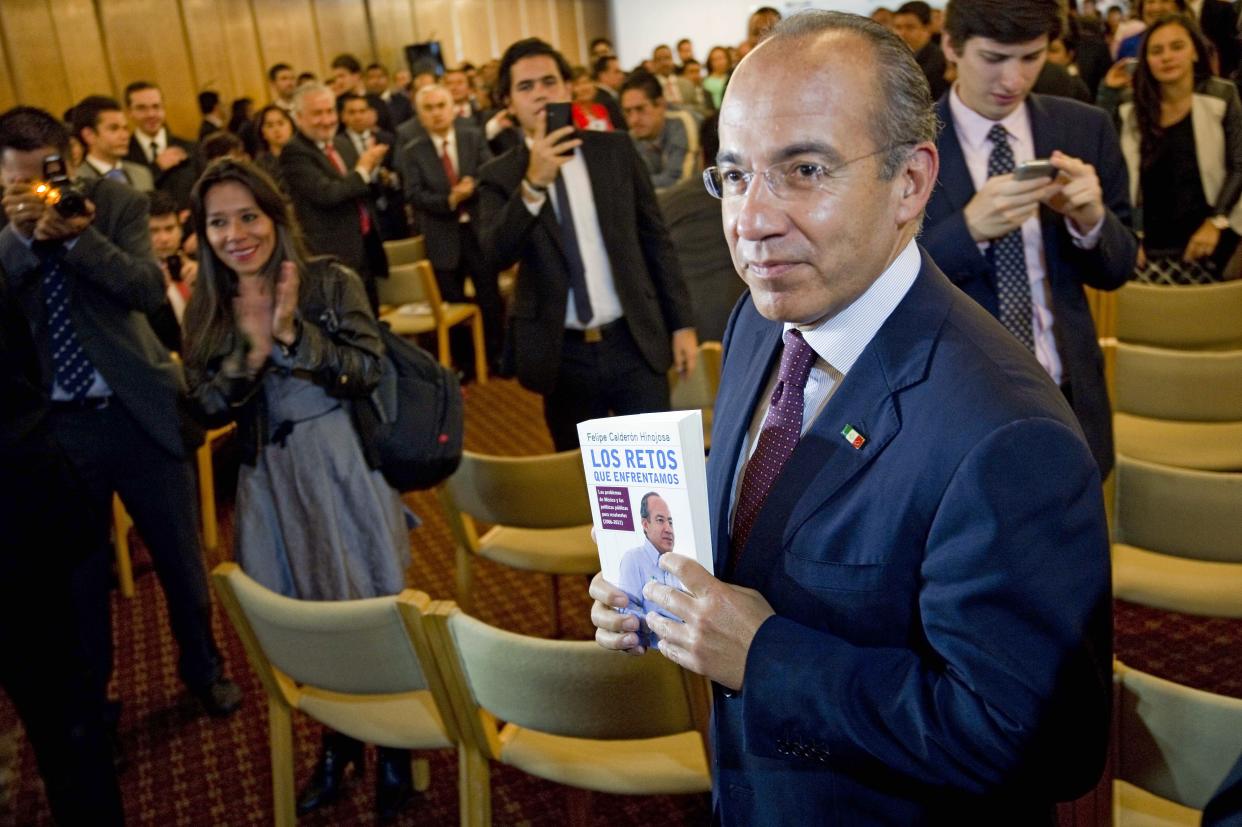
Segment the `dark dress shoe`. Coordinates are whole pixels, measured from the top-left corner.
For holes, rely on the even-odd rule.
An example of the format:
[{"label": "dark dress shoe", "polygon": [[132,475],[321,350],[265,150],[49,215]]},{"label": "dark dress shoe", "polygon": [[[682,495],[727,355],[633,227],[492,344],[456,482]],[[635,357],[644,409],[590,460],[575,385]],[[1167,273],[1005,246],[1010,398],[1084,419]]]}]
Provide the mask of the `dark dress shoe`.
[{"label": "dark dress shoe", "polygon": [[352,765],[356,775],[363,769],[363,743],[330,730],[324,733],[322,754],[309,783],[299,794],[297,804],[297,815],[305,815],[318,808],[332,803],[339,799],[345,787],[345,770]]},{"label": "dark dress shoe", "polygon": [[221,677],[204,687],[194,690],[194,694],[198,699],[207,713],[213,717],[225,717],[232,714],[240,707],[243,695],[242,690],[228,678]]},{"label": "dark dress shoe", "polygon": [[380,747],[378,753],[376,780],[376,808],[377,818],[380,823],[386,823],[394,820],[413,798],[414,793],[409,750]]}]

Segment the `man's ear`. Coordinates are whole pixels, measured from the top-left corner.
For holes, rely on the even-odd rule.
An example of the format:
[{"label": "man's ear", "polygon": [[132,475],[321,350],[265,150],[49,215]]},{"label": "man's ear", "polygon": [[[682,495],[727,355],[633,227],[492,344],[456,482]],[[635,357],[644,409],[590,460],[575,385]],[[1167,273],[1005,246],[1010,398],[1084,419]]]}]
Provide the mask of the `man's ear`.
[{"label": "man's ear", "polygon": [[942,31],[940,47],[946,59],[951,62],[960,62],[960,55],[955,44],[947,31]]},{"label": "man's ear", "polygon": [[899,191],[900,195],[895,217],[900,226],[918,218],[923,212],[937,181],[939,165],[938,151],[932,142],[923,142],[914,147],[897,175],[900,180]]}]

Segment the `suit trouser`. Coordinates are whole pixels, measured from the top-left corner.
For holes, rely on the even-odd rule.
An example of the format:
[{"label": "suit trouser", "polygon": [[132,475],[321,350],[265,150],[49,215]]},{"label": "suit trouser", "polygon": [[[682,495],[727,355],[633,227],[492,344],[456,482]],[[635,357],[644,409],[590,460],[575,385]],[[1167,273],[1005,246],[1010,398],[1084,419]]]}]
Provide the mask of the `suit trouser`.
[{"label": "suit trouser", "polygon": [[198,529],[196,483],[190,462],[171,455],[154,442],[115,398],[103,409],[66,408],[54,405],[51,429],[83,480],[86,491],[90,546],[72,576],[80,635],[100,700],[105,698],[113,660],[110,592],[112,549],[109,539],[110,498],[115,490],[120,496],[147,548],[166,598],[171,628],[179,647],[179,675],[191,689],[203,689],[221,676],[221,659],[211,634],[211,607]]},{"label": "suit trouser", "polygon": [[53,816],[61,825],[111,825],[123,823],[121,799],[101,708],[86,678],[87,667],[81,656],[69,578],[73,557],[80,552],[83,533],[78,525],[64,518],[65,503],[78,495],[62,465],[40,455],[37,466],[22,469],[17,480],[5,480],[2,509],[4,531],[0,538],[0,681],[16,707],[36,757]]},{"label": "suit trouser", "polygon": [[[499,358],[504,338],[504,308],[499,289],[498,275],[485,261],[472,223],[459,225],[460,239],[460,257],[456,268],[436,268],[435,273],[444,300],[451,302],[466,302],[465,281],[470,276],[475,288],[475,300],[482,316],[488,364],[495,364]],[[468,332],[460,326],[452,332],[452,347],[455,364],[462,366],[471,365],[472,343]]]},{"label": "suit trouser", "polygon": [[600,342],[587,342],[581,331],[565,329],[562,345],[561,361],[554,390],[543,398],[545,419],[557,451],[579,448],[577,422],[607,416],[666,411],[671,406],[667,376],[653,370],[641,354],[625,320],[621,319],[603,327]]}]

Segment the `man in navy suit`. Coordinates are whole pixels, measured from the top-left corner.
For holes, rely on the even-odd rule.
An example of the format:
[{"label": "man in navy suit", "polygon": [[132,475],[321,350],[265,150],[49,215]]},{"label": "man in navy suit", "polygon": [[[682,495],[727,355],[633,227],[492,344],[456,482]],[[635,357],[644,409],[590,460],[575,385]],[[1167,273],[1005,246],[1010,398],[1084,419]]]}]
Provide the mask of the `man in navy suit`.
[{"label": "man in navy suit", "polygon": [[[958,292],[914,240],[939,170],[929,88],[907,47],[887,30],[859,16],[811,11],[782,22],[735,71],[720,116],[720,153],[704,180],[719,198],[735,265],[751,290],[735,309],[728,331],[708,471],[716,577],[685,555],[662,554],[659,566],[679,577],[687,591],[648,583],[643,596],[684,621],[646,614],[662,655],[714,681],[714,813],[718,824],[1048,824],[1055,803],[1093,787],[1106,755],[1111,681],[1108,541],[1097,470],[1070,408],[1034,358],[977,305]],[[623,592],[597,577],[591,585],[597,641],[639,655],[638,619],[613,610],[629,604]]]},{"label": "man in navy suit", "polygon": [[[1138,244],[1131,230],[1127,175],[1114,128],[1101,110],[1067,99],[1029,94],[1045,61],[1049,40],[1058,34],[1062,4],[1056,0],[954,0],[948,5],[944,41],[947,56],[958,66],[958,81],[936,106],[943,128],[937,144],[942,158],[939,185],[928,205],[922,243],[951,280],[1000,320],[1030,350],[1069,399],[1104,477],[1114,465],[1111,414],[1096,331],[1082,285],[1104,290],[1118,289],[1132,275]],[[1019,180],[1014,166],[1033,159],[1050,159],[1058,177]]]}]

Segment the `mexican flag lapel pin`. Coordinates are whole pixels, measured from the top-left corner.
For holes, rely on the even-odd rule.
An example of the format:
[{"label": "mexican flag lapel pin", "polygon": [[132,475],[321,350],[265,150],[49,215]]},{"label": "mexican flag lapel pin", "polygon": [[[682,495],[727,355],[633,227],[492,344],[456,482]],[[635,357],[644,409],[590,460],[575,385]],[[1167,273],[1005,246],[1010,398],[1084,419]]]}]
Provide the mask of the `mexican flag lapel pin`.
[{"label": "mexican flag lapel pin", "polygon": [[846,424],[841,432],[846,441],[855,449],[861,449],[866,441],[866,437],[860,433],[850,424]]}]

